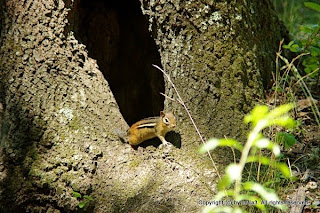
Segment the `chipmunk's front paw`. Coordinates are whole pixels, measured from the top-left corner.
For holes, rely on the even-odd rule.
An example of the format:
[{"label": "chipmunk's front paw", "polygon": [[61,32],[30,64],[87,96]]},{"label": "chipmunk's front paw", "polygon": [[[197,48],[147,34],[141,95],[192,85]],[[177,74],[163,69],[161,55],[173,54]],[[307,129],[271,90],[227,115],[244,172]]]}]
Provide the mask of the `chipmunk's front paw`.
[{"label": "chipmunk's front paw", "polygon": [[169,149],[172,145],[172,144],[166,141],[162,143],[159,147],[160,148],[164,148],[169,147]]},{"label": "chipmunk's front paw", "polygon": [[167,141],[163,141],[163,145],[166,146],[171,144]]}]

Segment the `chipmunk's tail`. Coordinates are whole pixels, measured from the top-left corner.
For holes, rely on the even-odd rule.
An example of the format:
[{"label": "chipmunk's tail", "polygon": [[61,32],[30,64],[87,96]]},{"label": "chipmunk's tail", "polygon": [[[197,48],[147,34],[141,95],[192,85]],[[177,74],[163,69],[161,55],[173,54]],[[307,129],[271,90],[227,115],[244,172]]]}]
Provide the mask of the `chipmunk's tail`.
[{"label": "chipmunk's tail", "polygon": [[115,130],[114,128],[114,133],[120,138],[121,142],[126,143],[128,143],[128,136],[127,132],[122,130],[118,128],[116,128]]}]

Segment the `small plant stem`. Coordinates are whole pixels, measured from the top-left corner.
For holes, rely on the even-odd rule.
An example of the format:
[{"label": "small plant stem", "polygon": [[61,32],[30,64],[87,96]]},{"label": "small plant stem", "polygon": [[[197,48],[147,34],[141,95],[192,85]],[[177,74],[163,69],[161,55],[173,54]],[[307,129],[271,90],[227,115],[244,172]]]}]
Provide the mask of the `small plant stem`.
[{"label": "small plant stem", "polygon": [[[304,76],[295,83],[296,84],[301,83],[299,82],[303,80],[303,79],[308,77],[313,74],[319,70],[319,68],[316,69],[312,72]],[[320,73],[320,72],[319,71],[319,73]]]},{"label": "small plant stem", "polygon": [[303,92],[306,97],[311,97],[312,108],[311,106],[311,108],[314,114],[316,121],[319,127],[320,125],[320,113],[317,106],[312,97],[312,95],[310,91],[305,83],[302,79],[302,78],[297,69],[292,63],[293,62],[289,63],[289,61],[279,53],[277,53],[277,55],[281,60],[285,62],[285,63],[293,72],[293,73],[297,79],[302,80],[300,81],[301,87],[301,88]]},{"label": "small plant stem", "polygon": [[[261,181],[260,180],[260,173],[261,165],[261,161],[259,160],[258,165],[257,178],[257,182]],[[259,159],[261,157],[261,150],[259,150]]]},{"label": "small plant stem", "polygon": [[[205,144],[204,138],[202,136],[199,130],[196,125],[194,120],[191,115],[186,105],[180,95],[177,89],[174,84],[171,80],[170,76],[162,69],[158,66],[156,65],[152,65],[156,68],[162,72],[167,79],[170,84],[171,84],[176,93],[178,98],[177,101],[183,106],[189,117],[196,131],[199,136],[202,143]],[[216,165],[214,161],[210,152],[208,150],[207,152],[215,170],[220,180],[221,178],[221,177],[218,170]],[[171,98],[170,98],[171,100],[173,99]]]},{"label": "small plant stem", "polygon": [[250,133],[248,137],[248,139],[243,149],[240,160],[238,165],[240,169],[239,175],[240,174],[239,178],[235,181],[235,198],[237,198],[239,196],[241,189],[242,173],[244,168],[251,148],[255,140],[258,138],[259,132],[261,132],[264,127],[266,127],[267,123],[267,120],[263,119],[259,121],[255,127]]},{"label": "small plant stem", "polygon": [[[277,92],[279,85],[278,86],[279,80],[278,81],[280,74],[279,60],[279,56],[277,54],[276,56],[276,72],[274,82],[275,80],[275,91],[274,95],[275,93],[274,102],[276,103],[278,92]],[[284,40],[283,38],[280,42],[278,52],[279,53],[281,54],[281,48],[284,41]]]}]

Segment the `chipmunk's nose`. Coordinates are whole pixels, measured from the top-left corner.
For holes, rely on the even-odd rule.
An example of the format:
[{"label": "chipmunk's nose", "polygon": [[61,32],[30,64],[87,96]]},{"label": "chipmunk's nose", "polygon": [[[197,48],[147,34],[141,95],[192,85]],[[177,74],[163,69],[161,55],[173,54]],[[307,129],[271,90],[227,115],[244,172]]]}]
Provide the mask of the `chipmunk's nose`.
[{"label": "chipmunk's nose", "polygon": [[172,128],[175,128],[176,124],[171,124]]}]

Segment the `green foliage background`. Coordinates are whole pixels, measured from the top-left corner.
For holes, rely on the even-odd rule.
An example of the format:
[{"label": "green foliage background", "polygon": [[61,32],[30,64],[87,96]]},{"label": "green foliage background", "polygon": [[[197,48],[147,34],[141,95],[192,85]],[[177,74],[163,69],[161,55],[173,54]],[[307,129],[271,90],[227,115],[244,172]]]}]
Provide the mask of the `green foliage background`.
[{"label": "green foliage background", "polygon": [[320,0],[273,0],[274,5],[277,12],[278,17],[284,22],[289,32],[292,37],[292,39],[298,39],[304,36],[305,36],[303,32],[301,32],[300,27],[303,25],[315,24],[319,24],[320,20],[320,13],[319,13],[304,6],[304,2],[308,2],[307,1],[316,3],[320,4]]},{"label": "green foliage background", "polygon": [[276,9],[278,13],[279,18],[284,22],[290,34],[291,40],[288,44],[284,44],[282,48],[288,49],[292,52],[299,54],[304,54],[301,61],[303,66],[304,73],[315,79],[319,78],[320,56],[320,2],[300,0],[296,0],[292,1],[288,0],[274,0],[274,4]]}]

